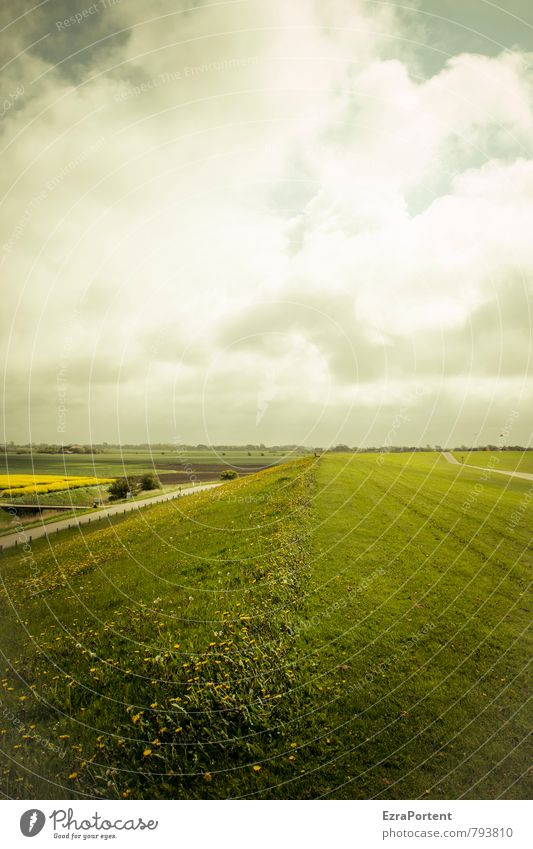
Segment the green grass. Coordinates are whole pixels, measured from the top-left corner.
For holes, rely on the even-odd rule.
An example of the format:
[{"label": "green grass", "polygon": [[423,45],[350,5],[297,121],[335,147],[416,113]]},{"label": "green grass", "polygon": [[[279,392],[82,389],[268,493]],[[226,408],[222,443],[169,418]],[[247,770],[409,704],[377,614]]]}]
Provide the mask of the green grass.
[{"label": "green grass", "polygon": [[454,451],[453,454],[458,461],[465,464],[498,470],[517,471],[533,474],[533,451],[524,452],[516,451],[484,451],[466,452]]},{"label": "green grass", "polygon": [[[317,682],[322,688],[310,738],[331,738],[332,761],[325,766],[323,751],[315,754],[315,793],[338,797],[458,797],[491,798],[507,791],[511,797],[526,792],[524,781],[509,787],[528,768],[525,747],[512,750],[527,734],[525,665],[529,656],[521,634],[528,626],[525,595],[531,562],[530,536],[526,521],[512,529],[507,526],[511,515],[523,502],[528,484],[504,479],[485,482],[478,493],[479,472],[456,471],[438,455],[417,455],[374,458],[329,458],[319,470],[313,543],[314,563],[306,613],[320,621],[306,633],[308,649],[316,664]],[[336,604],[341,606],[326,620],[323,612]]]},{"label": "green grass", "polygon": [[526,663],[531,649],[524,636],[530,620],[526,593],[531,563],[529,483],[451,466],[438,454],[333,456],[298,461],[113,523],[113,528],[67,533],[33,546],[33,561],[11,551],[0,560],[3,583],[1,646],[5,658],[0,720],[4,753],[3,793],[20,798],[175,798],[374,798],[526,797]]},{"label": "green grass", "polygon": [[20,496],[6,496],[0,499],[0,506],[4,502],[22,506],[38,504],[44,506],[48,504],[66,506],[72,505],[77,506],[92,506],[93,500],[106,497],[109,484],[97,486],[78,487],[46,493],[26,493]]}]

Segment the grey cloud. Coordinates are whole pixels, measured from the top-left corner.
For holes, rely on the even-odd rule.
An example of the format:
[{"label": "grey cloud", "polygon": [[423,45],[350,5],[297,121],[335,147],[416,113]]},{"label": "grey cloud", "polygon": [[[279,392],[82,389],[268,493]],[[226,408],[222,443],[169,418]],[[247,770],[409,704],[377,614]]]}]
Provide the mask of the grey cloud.
[{"label": "grey cloud", "polygon": [[351,383],[374,380],[385,371],[386,357],[383,346],[373,343],[369,339],[364,325],[357,320],[352,299],[347,296],[325,294],[321,296],[309,294],[304,287],[286,290],[277,302],[252,305],[233,321],[225,325],[218,339],[219,343],[235,349],[271,351],[273,344],[283,351],[283,345],[278,338],[293,333],[300,333],[320,350],[325,357],[333,375],[339,383]]},{"label": "grey cloud", "polygon": [[44,6],[31,11],[21,23],[15,25],[25,42],[32,43],[49,34],[32,48],[32,52],[68,82],[80,84],[96,66],[100,71],[118,50],[128,43],[130,35],[128,23],[131,13],[125,0],[115,3],[111,0],[81,0],[74,6],[70,0],[53,0]]},{"label": "grey cloud", "polygon": [[297,331],[318,347],[328,362],[332,377],[339,385],[365,383],[380,379],[405,380],[464,376],[527,377],[531,367],[533,328],[533,294],[525,281],[518,278],[503,282],[491,298],[475,309],[461,326],[437,332],[418,331],[414,337],[390,334],[382,345],[369,337],[369,327],[358,321],[352,300],[348,295],[312,296],[302,288],[286,292],[279,302],[254,305],[223,327],[217,342],[228,347],[228,352],[235,350],[249,350],[275,359],[283,354],[287,347],[286,335]]}]

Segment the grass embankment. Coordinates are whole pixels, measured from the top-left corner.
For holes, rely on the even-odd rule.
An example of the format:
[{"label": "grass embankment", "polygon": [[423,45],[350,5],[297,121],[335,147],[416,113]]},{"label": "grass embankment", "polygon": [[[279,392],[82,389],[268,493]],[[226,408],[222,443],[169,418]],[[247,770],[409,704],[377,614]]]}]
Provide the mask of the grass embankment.
[{"label": "grass embankment", "polygon": [[456,451],[452,452],[454,457],[460,462],[469,465],[503,471],[516,471],[533,474],[533,451],[524,452],[518,451],[503,451],[484,451],[466,452]]},{"label": "grass embankment", "polygon": [[34,566],[13,553],[0,560],[7,596],[3,606],[2,646],[7,659],[0,711],[5,752],[4,793],[24,798],[69,797],[85,794],[107,797],[216,797],[307,798],[526,797],[527,683],[524,670],[531,650],[524,637],[530,621],[526,597],[531,562],[530,483],[452,466],[437,454],[411,455],[329,455],[318,461],[302,460],[169,505],[156,506],[109,529],[60,537],[51,553],[44,543],[33,546]]},{"label": "grass embankment", "polygon": [[497,475],[485,480],[483,473],[451,466],[438,454],[357,458],[329,457],[320,465],[312,547],[315,558],[305,616],[314,624],[306,633],[307,666],[314,669],[313,719],[309,718],[308,738],[314,742],[298,754],[312,774],[292,785],[296,795],[325,795],[330,797],[459,798],[519,797],[528,795],[528,699],[527,666],[532,646],[526,635],[531,618],[527,595],[532,559],[530,524],[533,502],[531,484]]},{"label": "grass embankment", "polygon": [[22,507],[26,505],[39,505],[45,507],[48,505],[75,506],[92,506],[94,500],[100,500],[107,497],[108,484],[97,486],[86,486],[48,493],[29,493],[15,497],[5,497],[3,500],[14,505]]},{"label": "grass embankment", "polygon": [[[6,751],[28,769],[11,768],[4,777],[8,795],[52,796],[82,793],[105,796],[202,796],[213,787],[213,796],[246,792],[246,780],[261,770],[253,769],[275,731],[267,730],[286,722],[292,700],[287,694],[296,673],[284,663],[291,646],[290,629],[302,595],[305,572],[302,537],[311,485],[309,461],[299,461],[286,470],[274,469],[252,479],[147,510],[141,516],[124,519],[116,528],[60,538],[51,553],[42,543],[34,546],[35,565],[8,554],[1,562],[7,597],[3,604],[3,649],[17,671],[4,679],[4,704],[23,725],[3,720]],[[38,733],[48,742],[45,755],[33,735]],[[31,772],[44,774],[57,785],[33,778]]]}]

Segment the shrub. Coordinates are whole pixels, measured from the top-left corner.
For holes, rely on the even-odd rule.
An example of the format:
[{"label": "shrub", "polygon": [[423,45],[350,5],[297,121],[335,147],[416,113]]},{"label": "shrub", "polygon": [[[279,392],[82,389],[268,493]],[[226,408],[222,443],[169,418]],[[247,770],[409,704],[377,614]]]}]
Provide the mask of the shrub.
[{"label": "shrub", "polygon": [[146,473],[141,476],[139,481],[140,489],[144,491],[147,491],[156,489],[161,488],[161,484],[159,480],[155,474],[151,473]]},{"label": "shrub", "polygon": [[126,498],[131,491],[130,483],[127,478],[122,477],[114,480],[108,488],[108,492],[111,500],[117,500]]},{"label": "shrub", "polygon": [[231,469],[224,469],[220,475],[221,480],[232,480],[237,478],[238,477],[237,472]]}]

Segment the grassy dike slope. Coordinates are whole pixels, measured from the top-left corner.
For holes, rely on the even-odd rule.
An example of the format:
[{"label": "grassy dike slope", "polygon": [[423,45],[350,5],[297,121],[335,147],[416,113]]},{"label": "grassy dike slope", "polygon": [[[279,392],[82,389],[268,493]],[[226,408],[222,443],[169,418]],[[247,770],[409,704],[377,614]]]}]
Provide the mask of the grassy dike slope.
[{"label": "grassy dike slope", "polygon": [[525,632],[529,623],[526,594],[531,552],[529,483],[497,476],[480,482],[482,472],[450,465],[438,455],[329,455],[317,461],[303,459],[173,504],[156,506],[106,529],[60,536],[53,544],[35,543],[31,566],[16,551],[0,559],[3,582],[1,646],[5,657],[0,709],[4,794],[27,798],[97,796],[114,798],[229,797],[281,798],[352,797],[519,797],[527,795]]},{"label": "grassy dike slope", "polygon": [[289,691],[296,672],[290,667],[291,628],[299,609],[307,576],[303,544],[308,525],[313,469],[307,459],[171,503],[155,506],[104,529],[64,534],[33,546],[33,563],[14,550],[0,560],[3,582],[1,646],[5,659],[0,719],[4,754],[3,787],[5,795],[36,798],[84,795],[111,797],[229,796],[247,792],[261,772],[259,764],[273,739],[279,740],[294,703]]},{"label": "grassy dike slope", "polygon": [[[307,769],[315,767],[314,794],[333,797],[434,798],[520,797],[528,794],[528,706],[527,665],[532,643],[525,636],[531,620],[526,606],[531,567],[531,501],[527,501],[528,484],[496,475],[485,481],[482,473],[451,466],[438,454],[329,456],[318,469],[312,546],[311,580],[305,615],[313,625],[306,633],[308,660],[315,670],[314,720],[309,720],[312,758],[305,758]],[[328,757],[317,748],[317,739],[327,744]]]}]

